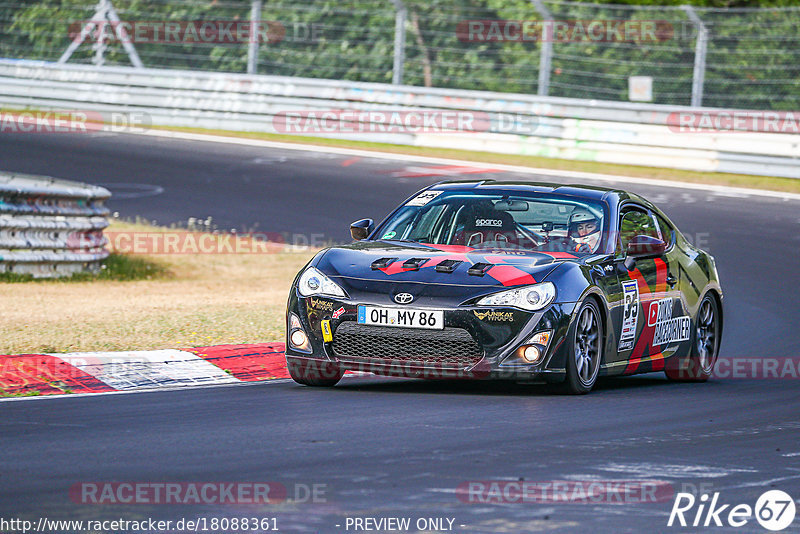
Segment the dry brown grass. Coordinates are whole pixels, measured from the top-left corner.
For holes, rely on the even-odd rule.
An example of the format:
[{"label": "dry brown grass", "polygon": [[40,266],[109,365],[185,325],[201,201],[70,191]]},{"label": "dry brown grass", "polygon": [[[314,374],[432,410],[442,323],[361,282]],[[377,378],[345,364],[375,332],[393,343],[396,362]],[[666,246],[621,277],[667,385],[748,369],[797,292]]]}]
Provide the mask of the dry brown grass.
[{"label": "dry brown grass", "polygon": [[[287,251],[265,254],[196,254],[147,256],[148,260],[165,267],[170,274],[152,280],[132,281],[110,281],[104,280],[69,282],[58,281],[11,283],[0,283],[3,307],[0,329],[0,353],[9,354],[48,352],[162,349],[233,343],[257,343],[283,339],[285,306],[290,286],[294,276],[317,250]],[[152,227],[137,224],[114,222],[110,230],[154,231]]]}]

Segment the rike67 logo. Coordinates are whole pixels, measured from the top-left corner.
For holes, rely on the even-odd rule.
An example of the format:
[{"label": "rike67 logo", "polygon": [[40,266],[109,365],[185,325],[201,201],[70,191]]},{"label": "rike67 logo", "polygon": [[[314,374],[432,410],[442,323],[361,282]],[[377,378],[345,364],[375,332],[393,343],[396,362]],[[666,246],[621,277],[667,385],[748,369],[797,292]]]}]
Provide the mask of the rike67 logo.
[{"label": "rike67 logo", "polygon": [[720,502],[720,492],[715,492],[710,498],[708,494],[703,494],[697,499],[693,494],[681,492],[676,495],[668,521],[667,526],[696,527],[724,526],[738,528],[746,525],[754,518],[764,528],[771,531],[782,531],[791,525],[795,518],[796,512],[796,505],[791,496],[782,490],[771,490],[762,494],[757,500],[754,507],[744,503],[736,504],[724,504]]}]

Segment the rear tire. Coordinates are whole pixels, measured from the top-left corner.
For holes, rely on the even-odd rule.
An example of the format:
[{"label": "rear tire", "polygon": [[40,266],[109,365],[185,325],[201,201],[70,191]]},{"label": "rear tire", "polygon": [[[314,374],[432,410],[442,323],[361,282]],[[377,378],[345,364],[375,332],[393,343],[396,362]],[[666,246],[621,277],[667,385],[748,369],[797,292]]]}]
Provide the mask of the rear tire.
[{"label": "rear tire", "polygon": [[573,394],[585,394],[591,391],[596,382],[603,356],[603,326],[599,307],[593,299],[589,298],[580,305],[576,318],[568,336],[566,370],[566,377],[563,387],[566,393]]},{"label": "rear tire", "polygon": [[665,373],[670,380],[685,382],[705,382],[711,377],[719,352],[719,347],[721,339],[721,326],[719,320],[719,307],[713,295],[707,294],[701,302],[695,321],[695,332],[694,339],[690,353],[687,357],[677,359],[672,358],[666,362]]},{"label": "rear tire", "polygon": [[339,366],[326,361],[302,360],[287,357],[287,369],[291,378],[299,384],[314,387],[333,387],[340,381],[345,372]]}]

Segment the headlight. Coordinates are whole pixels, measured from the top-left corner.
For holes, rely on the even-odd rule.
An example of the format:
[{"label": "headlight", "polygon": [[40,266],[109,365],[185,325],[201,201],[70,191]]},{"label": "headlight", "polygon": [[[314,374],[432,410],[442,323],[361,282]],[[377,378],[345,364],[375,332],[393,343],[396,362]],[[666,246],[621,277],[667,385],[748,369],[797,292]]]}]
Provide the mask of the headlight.
[{"label": "headlight", "polygon": [[328,277],[314,267],[309,267],[302,274],[298,282],[298,290],[301,296],[306,297],[317,295],[324,295],[338,297],[346,297],[345,291]]},{"label": "headlight", "polygon": [[501,292],[493,294],[483,298],[477,302],[477,306],[504,306],[520,308],[525,310],[534,311],[542,309],[548,305],[554,300],[556,292],[555,287],[551,282],[547,282]]}]

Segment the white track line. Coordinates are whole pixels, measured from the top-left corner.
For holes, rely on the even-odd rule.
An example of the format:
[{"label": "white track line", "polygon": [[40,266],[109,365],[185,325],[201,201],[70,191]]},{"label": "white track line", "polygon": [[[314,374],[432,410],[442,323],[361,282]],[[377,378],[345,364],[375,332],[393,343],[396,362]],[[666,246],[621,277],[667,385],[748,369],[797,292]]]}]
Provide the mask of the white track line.
[{"label": "white track line", "polygon": [[84,397],[92,397],[104,395],[124,395],[144,393],[157,393],[171,391],[184,391],[198,389],[207,389],[225,387],[232,387],[261,385],[269,383],[277,383],[294,382],[288,378],[286,379],[277,379],[258,381],[238,381],[234,382],[184,386],[167,386],[154,388],[140,389],[133,389],[114,391],[43,395],[11,397],[6,397],[0,398],[0,402],[39,401],[62,399],[72,399]]},{"label": "white track line", "polygon": [[632,177],[577,171],[559,170],[464,160],[460,160],[365,150],[295,143],[291,143],[181,132],[165,130],[151,130],[134,135],[220,143],[267,148],[325,153],[408,162],[420,162],[444,165],[490,166],[494,169],[522,173],[532,173],[560,178],[574,178],[578,180],[585,180],[622,183],[680,189],[705,191],[727,196],[737,197],[758,196],[788,200],[800,201],[800,194],[792,193],[727,186]]},{"label": "white track line", "polygon": [[[188,385],[162,385],[151,387],[144,387],[136,389],[128,389],[113,391],[61,394],[9,397],[0,397],[0,402],[13,402],[35,400],[66,399],[70,398],[89,397],[104,395],[122,395],[142,393],[157,393],[167,391],[184,391],[194,389],[200,389],[237,386],[249,386],[284,383],[296,384],[291,378],[279,378],[251,381],[240,381],[235,379],[228,381],[212,383],[195,383]],[[343,380],[358,378],[365,375],[374,376],[369,373],[352,372],[344,375]],[[388,377],[374,377],[378,378],[390,378]]]}]

